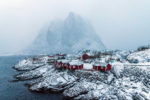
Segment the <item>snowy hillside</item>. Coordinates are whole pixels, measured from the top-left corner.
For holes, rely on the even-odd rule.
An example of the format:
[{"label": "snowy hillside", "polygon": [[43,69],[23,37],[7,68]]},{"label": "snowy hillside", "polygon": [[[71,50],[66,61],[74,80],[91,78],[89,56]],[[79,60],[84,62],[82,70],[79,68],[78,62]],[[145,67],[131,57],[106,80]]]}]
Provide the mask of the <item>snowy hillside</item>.
[{"label": "snowy hillside", "polygon": [[150,49],[146,49],[148,50],[141,51],[137,51],[131,54],[126,58],[133,63],[139,63],[150,62]]},{"label": "snowy hillside", "polygon": [[[98,55],[93,57],[86,60],[76,59],[80,56],[80,53],[75,55],[67,54],[63,57],[62,58],[58,58],[54,56],[40,56],[33,58],[29,58],[21,61],[13,67],[17,70],[24,71],[24,72],[17,75],[15,77],[17,80],[26,81],[28,87],[30,91],[37,92],[56,92],[62,93],[63,98],[65,99],[72,100],[72,99],[79,100],[150,100],[150,63],[148,66],[149,60],[150,49],[146,49],[148,50],[139,51],[135,51],[131,52],[127,51],[110,51],[112,52],[107,51],[100,53],[96,53]],[[109,63],[112,65],[111,70],[103,71],[99,70],[89,70],[89,65],[94,64],[99,64],[103,67],[103,63]],[[66,65],[64,65],[68,60],[71,66],[76,65],[83,63],[83,69],[71,70],[63,67]],[[62,67],[58,66],[60,65],[55,63],[58,61],[62,61]],[[95,53],[90,53],[91,56],[95,54]],[[138,61],[135,63],[131,61],[135,61],[136,60]],[[32,80],[28,82],[27,80]],[[53,63],[50,62],[52,61]],[[74,64],[71,63],[73,62]]]},{"label": "snowy hillside", "polygon": [[42,31],[40,33],[36,39],[33,42],[24,52],[24,53],[31,54],[47,54],[61,52],[66,53],[70,52],[71,53],[75,51],[82,50],[104,50],[105,48],[105,47],[98,35],[96,33],[92,26],[82,18],[80,16],[73,13],[70,13],[67,18],[63,21],[54,21],[46,28]]}]

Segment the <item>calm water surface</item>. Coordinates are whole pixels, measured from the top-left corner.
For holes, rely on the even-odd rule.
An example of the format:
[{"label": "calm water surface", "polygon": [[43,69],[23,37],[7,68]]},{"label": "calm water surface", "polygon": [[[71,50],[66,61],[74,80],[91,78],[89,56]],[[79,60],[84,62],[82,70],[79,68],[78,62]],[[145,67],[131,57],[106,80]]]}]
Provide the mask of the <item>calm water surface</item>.
[{"label": "calm water surface", "polygon": [[13,69],[12,68],[14,64],[19,63],[17,62],[26,57],[20,56],[9,56],[5,57],[0,57],[0,100],[62,100],[61,96],[58,94],[44,94],[36,93],[32,93],[28,91],[27,87],[24,86],[24,82],[11,82],[13,79],[13,75],[17,74],[18,72]]}]

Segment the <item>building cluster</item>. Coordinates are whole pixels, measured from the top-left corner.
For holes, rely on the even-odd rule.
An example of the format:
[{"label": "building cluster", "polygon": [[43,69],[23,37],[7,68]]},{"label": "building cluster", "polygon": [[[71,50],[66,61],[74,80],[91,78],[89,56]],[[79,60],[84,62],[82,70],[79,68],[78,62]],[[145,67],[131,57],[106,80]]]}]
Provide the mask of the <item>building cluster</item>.
[{"label": "building cluster", "polygon": [[105,72],[106,71],[110,71],[111,69],[111,65],[110,64],[102,63],[99,62],[99,63],[92,62],[90,63],[85,62],[85,60],[87,60],[91,58],[93,58],[93,57],[86,54],[83,54],[82,57],[78,57],[77,59],[61,59],[57,60],[54,62],[54,66],[57,68],[67,69],[72,70],[92,70],[92,71],[96,70]]},{"label": "building cluster", "polygon": [[84,63],[78,64],[80,63],[75,63],[73,64],[68,61],[69,62],[65,62],[62,60],[58,60],[60,61],[56,61],[54,65],[55,65],[56,68],[60,68],[72,70],[94,70],[92,71],[96,70],[105,72],[106,71],[110,71],[111,69],[111,65],[109,64],[90,64]]}]

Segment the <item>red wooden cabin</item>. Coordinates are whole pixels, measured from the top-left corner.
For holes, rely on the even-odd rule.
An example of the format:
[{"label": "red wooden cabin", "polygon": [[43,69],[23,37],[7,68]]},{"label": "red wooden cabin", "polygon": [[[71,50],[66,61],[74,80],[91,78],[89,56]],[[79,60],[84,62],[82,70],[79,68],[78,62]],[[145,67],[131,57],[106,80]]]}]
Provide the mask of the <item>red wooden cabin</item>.
[{"label": "red wooden cabin", "polygon": [[110,71],[111,69],[111,65],[109,64],[108,63],[106,71]]},{"label": "red wooden cabin", "polygon": [[93,65],[93,69],[96,70],[98,70],[98,66]]},{"label": "red wooden cabin", "polygon": [[86,53],[82,55],[82,60],[87,60],[89,57]]},{"label": "red wooden cabin", "polygon": [[83,69],[83,63],[82,65],[78,65],[78,69]]},{"label": "red wooden cabin", "polygon": [[97,66],[99,71],[103,71],[102,70],[101,66]]},{"label": "red wooden cabin", "polygon": [[69,69],[72,70],[81,69],[79,70],[83,69],[83,64],[81,65],[71,65],[70,64]]},{"label": "red wooden cabin", "polygon": [[66,68],[66,63],[62,63],[62,68],[66,69],[64,68]]},{"label": "red wooden cabin", "polygon": [[76,68],[76,66],[75,65],[71,65],[70,68],[70,70],[75,70]]},{"label": "red wooden cabin", "polygon": [[93,70],[97,70],[105,72],[103,71],[110,71],[111,69],[111,65],[109,64],[106,66],[99,66],[93,65]]},{"label": "red wooden cabin", "polygon": [[68,68],[69,70],[70,65],[68,62],[66,65],[67,70]]},{"label": "red wooden cabin", "polygon": [[[80,70],[83,69],[83,64],[79,65],[81,64],[75,64],[69,65],[71,64],[65,61],[56,61],[55,64],[56,67],[61,68],[73,70],[80,69]],[[103,72],[108,71],[112,70],[111,69],[111,65],[109,64],[105,65],[104,63],[104,65],[100,66],[102,65],[93,65],[93,70],[98,70]]]}]

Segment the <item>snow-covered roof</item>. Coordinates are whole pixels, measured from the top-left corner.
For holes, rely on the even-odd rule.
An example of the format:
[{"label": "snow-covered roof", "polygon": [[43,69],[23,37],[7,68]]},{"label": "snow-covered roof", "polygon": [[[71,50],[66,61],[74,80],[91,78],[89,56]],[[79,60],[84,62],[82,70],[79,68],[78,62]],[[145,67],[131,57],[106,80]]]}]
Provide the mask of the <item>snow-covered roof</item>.
[{"label": "snow-covered roof", "polygon": [[84,63],[84,65],[83,63],[84,69],[93,69],[93,65],[88,63]]},{"label": "snow-covered roof", "polygon": [[69,60],[63,59],[65,60],[61,60],[63,64],[64,63],[69,63],[71,61]]},{"label": "snow-covered roof", "polygon": [[72,61],[68,63],[71,65],[81,65],[83,63],[81,61],[77,60],[72,60]]},{"label": "snow-covered roof", "polygon": [[97,63],[93,63],[93,65],[98,66],[106,66],[108,64],[104,63],[99,63],[101,62]]}]

